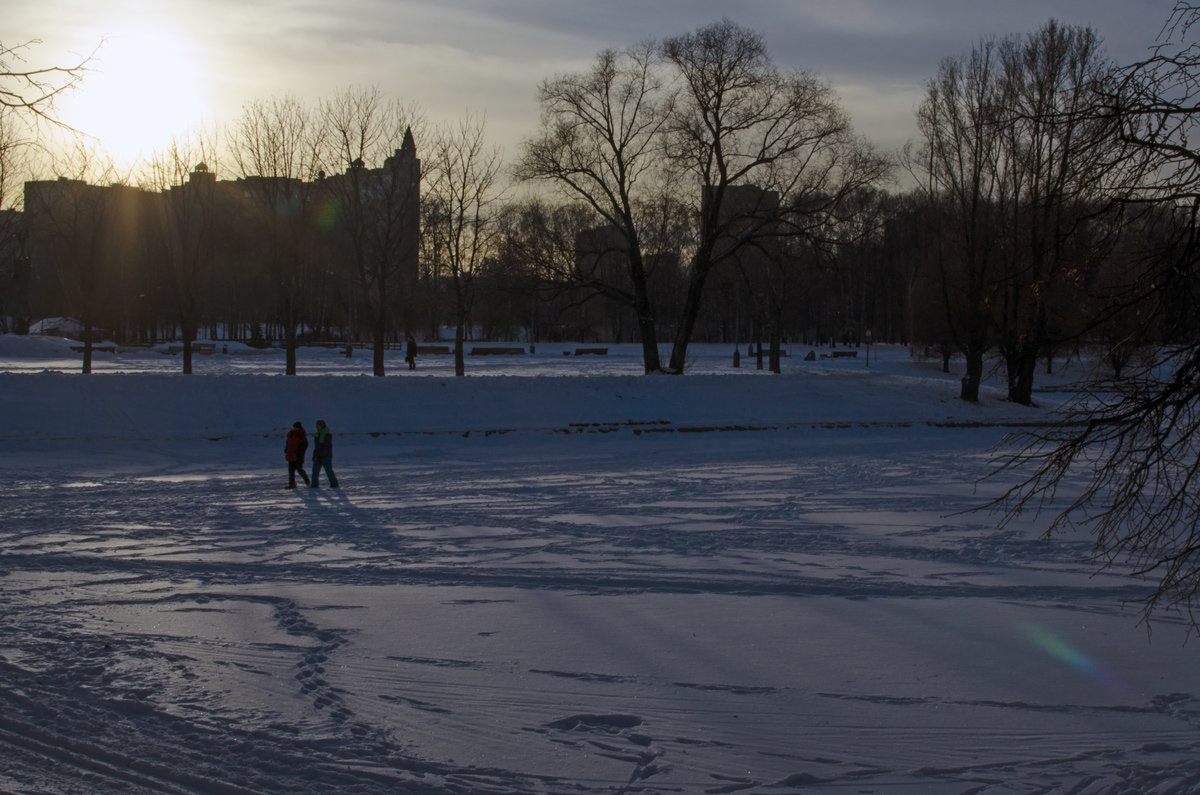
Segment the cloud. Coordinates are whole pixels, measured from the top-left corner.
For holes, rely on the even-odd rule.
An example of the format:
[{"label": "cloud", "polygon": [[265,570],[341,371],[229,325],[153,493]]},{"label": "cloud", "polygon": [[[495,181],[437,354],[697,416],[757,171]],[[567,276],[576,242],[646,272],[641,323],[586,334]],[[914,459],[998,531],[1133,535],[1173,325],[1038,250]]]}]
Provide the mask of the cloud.
[{"label": "cloud", "polygon": [[229,120],[245,101],[289,94],[312,102],[352,85],[376,85],[395,98],[421,104],[436,123],[471,112],[488,114],[490,128],[508,146],[537,127],[535,95],[538,82],[559,72],[585,70],[599,51],[688,32],[726,17],[761,33],[780,68],[810,70],[827,78],[853,115],[858,130],[883,148],[894,148],[915,131],[912,111],[942,58],[964,55],[983,37],[1030,33],[1052,17],[1068,24],[1094,26],[1117,62],[1130,62],[1144,56],[1173,7],[1173,0],[1010,0],[1000,4],[960,0],[742,0],[733,5],[724,0],[286,0],[174,0],[170,4],[145,0],[40,0],[6,9],[6,34],[18,38],[57,38],[54,47],[69,39],[74,50],[90,49],[99,34],[146,16],[172,19],[195,38],[220,101],[213,116]]}]

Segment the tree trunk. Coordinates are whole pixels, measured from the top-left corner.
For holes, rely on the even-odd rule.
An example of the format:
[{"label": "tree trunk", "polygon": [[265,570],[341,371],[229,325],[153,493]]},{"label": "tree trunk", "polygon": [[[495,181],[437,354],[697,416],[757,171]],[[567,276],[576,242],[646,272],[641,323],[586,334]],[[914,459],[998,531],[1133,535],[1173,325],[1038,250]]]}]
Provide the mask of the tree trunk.
[{"label": "tree trunk", "polygon": [[966,364],[966,372],[961,383],[960,400],[978,403],[983,370],[983,350],[971,350],[965,352]]},{"label": "tree trunk", "polygon": [[465,372],[464,349],[465,345],[464,322],[460,317],[456,323],[454,358],[455,356],[455,376],[464,376]]},{"label": "tree trunk", "polygon": [[762,342],[763,336],[763,324],[760,317],[756,316],[753,327],[752,343],[755,349],[756,369],[760,371],[764,369],[763,348]]},{"label": "tree trunk", "polygon": [[640,248],[635,247],[630,256],[630,270],[634,291],[634,309],[637,319],[639,335],[642,346],[644,369],[645,374],[655,373],[661,370],[661,362],[657,343],[656,322],[649,295],[649,290],[646,280],[644,267],[642,262]]},{"label": "tree trunk", "polygon": [[1010,373],[1008,396],[1010,401],[1022,405],[1033,406],[1032,393],[1037,362],[1037,348],[1030,346],[1021,346],[1012,365],[1009,369]]},{"label": "tree trunk", "polygon": [[296,325],[289,321],[285,331],[285,374],[293,376],[297,374],[297,338]]},{"label": "tree trunk", "polygon": [[637,299],[635,309],[637,316],[639,335],[642,346],[644,367],[644,372],[648,374],[660,371],[661,365],[657,342],[655,319],[651,310],[648,299],[640,294]]},{"label": "tree trunk", "polygon": [[189,375],[193,374],[193,349],[192,344],[196,334],[194,326],[189,322],[181,322],[181,332],[183,347],[182,354],[182,374]]},{"label": "tree trunk", "polygon": [[385,351],[386,327],[384,318],[381,316],[376,317],[373,323],[373,376],[381,377],[385,375]]},{"label": "tree trunk", "polygon": [[83,332],[84,344],[82,370],[82,374],[91,374],[93,363],[93,334],[90,322],[85,322]]},{"label": "tree trunk", "polygon": [[673,345],[667,372],[674,374],[683,374],[686,362],[687,347],[699,314],[703,290],[709,268],[698,263],[690,281],[681,320]]}]

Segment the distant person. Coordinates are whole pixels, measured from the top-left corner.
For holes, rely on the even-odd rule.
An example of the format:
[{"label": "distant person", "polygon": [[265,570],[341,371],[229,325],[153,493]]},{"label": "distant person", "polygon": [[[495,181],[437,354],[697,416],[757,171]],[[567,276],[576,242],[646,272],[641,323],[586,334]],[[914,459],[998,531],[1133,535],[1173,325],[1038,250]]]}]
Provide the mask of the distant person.
[{"label": "distant person", "polygon": [[316,420],[315,443],[312,457],[313,469],[311,488],[318,488],[320,472],[322,467],[326,473],[330,487],[338,489],[338,482],[332,467],[332,433],[323,419]]},{"label": "distant person", "polygon": [[296,421],[286,435],[285,448],[285,458],[288,463],[288,484],[286,488],[291,489],[296,488],[295,476],[298,472],[306,486],[310,484],[310,480],[304,468],[304,461],[308,447],[307,434],[300,421]]},{"label": "distant person", "polygon": [[415,370],[415,361],[417,353],[417,346],[414,339],[411,335],[407,337],[406,346],[405,360],[408,364],[409,370]]}]

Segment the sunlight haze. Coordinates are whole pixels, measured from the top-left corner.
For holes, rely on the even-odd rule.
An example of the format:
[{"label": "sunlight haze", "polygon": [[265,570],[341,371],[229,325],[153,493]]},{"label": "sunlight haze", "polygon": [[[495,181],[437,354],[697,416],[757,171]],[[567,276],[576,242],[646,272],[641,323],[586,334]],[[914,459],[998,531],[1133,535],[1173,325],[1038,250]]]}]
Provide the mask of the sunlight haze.
[{"label": "sunlight haze", "polygon": [[81,87],[61,101],[61,121],[92,138],[121,165],[127,166],[161,148],[172,137],[202,124],[213,116],[213,109],[208,72],[196,53],[195,44],[168,28],[135,26],[105,37],[92,70]]},{"label": "sunlight haze", "polygon": [[966,54],[981,38],[1031,33],[1050,19],[1097,30],[1114,61],[1125,64],[1145,56],[1172,10],[1172,0],[1129,3],[1124,0],[1022,0],[1001,4],[943,0],[863,0],[834,4],[812,0],[784,3],[760,0],[731,4],[700,0],[665,0],[653,3],[519,0],[500,4],[470,0],[449,6],[433,0],[319,0],[301,5],[273,0],[179,0],[168,4],[129,0],[47,0],[6,9],[0,40],[7,44],[40,40],[29,53],[39,65],[67,62],[100,46],[94,68],[75,95],[60,100],[62,120],[95,137],[116,161],[126,163],[204,125],[232,122],[247,102],[290,95],[312,104],[352,86],[377,86],[386,96],[418,106],[434,124],[486,113],[490,137],[511,156],[538,125],[537,86],[544,78],[588,68],[599,51],[685,33],[724,18],[763,34],[779,69],[813,71],[830,81],[860,133],[881,149],[893,152],[917,136],[914,113],[941,59]]}]

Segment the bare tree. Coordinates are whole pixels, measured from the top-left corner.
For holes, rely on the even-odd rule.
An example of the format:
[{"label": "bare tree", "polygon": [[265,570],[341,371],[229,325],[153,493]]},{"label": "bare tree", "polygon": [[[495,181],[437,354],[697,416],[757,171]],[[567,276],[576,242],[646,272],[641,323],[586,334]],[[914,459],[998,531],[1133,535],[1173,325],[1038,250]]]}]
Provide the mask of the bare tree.
[{"label": "bare tree", "polygon": [[77,58],[71,65],[38,67],[28,66],[27,56],[32,48],[42,43],[35,39],[12,45],[5,45],[0,41],[0,107],[22,111],[38,119],[58,124],[54,114],[54,104],[56,99],[79,84],[88,70],[90,64],[95,56],[95,51],[88,55]]},{"label": "bare tree", "polygon": [[28,145],[16,109],[0,105],[0,330],[27,333],[30,323],[28,302],[29,272],[25,231],[20,210],[23,199],[23,183],[32,177]]},{"label": "bare tree", "polygon": [[470,320],[476,279],[487,257],[495,254],[494,246],[498,232],[498,203],[505,191],[500,179],[502,163],[499,149],[488,145],[485,138],[486,122],[482,117],[468,117],[457,125],[442,128],[435,136],[432,156],[429,161],[427,199],[432,211],[432,221],[424,232],[434,240],[434,247],[446,267],[453,289],[455,325],[455,374],[460,377],[465,373],[464,350],[465,330]]},{"label": "bare tree", "polygon": [[1097,112],[1098,100],[1111,90],[1114,71],[1093,31],[1050,22],[1030,36],[980,41],[968,58],[943,61],[918,115],[925,142],[915,165],[924,174],[928,200],[947,221],[938,231],[938,261],[949,330],[968,361],[961,397],[977,401],[984,351],[998,345],[1007,366],[1010,401],[1030,405],[1038,355],[1065,342],[1084,326],[1064,322],[1063,309],[1072,307],[1094,268],[1117,241],[1123,204],[1116,201],[1138,172],[1125,157],[1114,114]]},{"label": "bare tree", "polygon": [[[998,473],[1021,478],[994,504],[1011,518],[1026,510],[1047,510],[1054,514],[1047,535],[1076,524],[1088,528],[1095,539],[1095,553],[1104,567],[1120,566],[1147,582],[1149,589],[1142,605],[1147,620],[1157,611],[1180,611],[1199,630],[1195,607],[1200,588],[1200,507],[1196,489],[1200,479],[1200,332],[1194,318],[1200,247],[1195,224],[1200,210],[1200,154],[1193,145],[1200,122],[1200,44],[1195,40],[1200,6],[1179,2],[1165,30],[1165,37],[1149,58],[1125,69],[1120,90],[1111,95],[1104,113],[1117,113],[1130,156],[1148,168],[1131,201],[1161,203],[1177,220],[1182,236],[1169,250],[1175,254],[1172,268],[1127,281],[1141,285],[1141,293],[1121,298],[1127,305],[1153,297],[1167,342],[1147,351],[1147,360],[1118,379],[1099,379],[1069,406],[1058,426],[1021,436],[1015,453],[1006,457]],[[1190,296],[1187,314],[1176,316],[1169,311],[1174,295]]]},{"label": "bare tree", "polygon": [[29,266],[25,231],[21,222],[24,182],[33,178],[30,151],[38,145],[40,121],[60,126],[54,114],[54,101],[65,92],[77,85],[86,73],[95,53],[78,58],[70,66],[28,66],[28,58],[40,41],[31,40],[15,45],[0,44],[0,258],[0,272],[4,277],[0,295],[0,325],[8,330],[7,318],[11,318],[13,330],[27,333],[30,319],[28,315]]},{"label": "bare tree", "polygon": [[29,159],[28,149],[32,141],[26,136],[24,128],[19,119],[17,110],[4,106],[0,106],[0,209],[12,209],[19,206],[23,182],[32,175],[32,169]]},{"label": "bare tree", "polygon": [[1006,247],[995,217],[996,207],[1007,199],[997,165],[1001,159],[996,120],[1002,104],[996,88],[1001,65],[995,40],[985,40],[975,47],[969,57],[943,59],[918,111],[918,124],[925,141],[914,161],[928,204],[940,222],[934,225],[937,243],[927,263],[941,289],[940,305],[945,313],[945,328],[966,360],[966,372],[962,380],[960,398],[978,402],[985,353],[995,343],[995,320],[992,310],[1001,287],[1002,269],[999,259]]},{"label": "bare tree", "polygon": [[623,284],[591,274],[577,274],[579,284],[633,308],[636,317],[646,374],[660,370],[655,313],[648,286],[642,224],[637,208],[638,201],[648,201],[660,184],[662,166],[660,133],[670,111],[670,95],[664,93],[655,47],[644,45],[621,52],[607,50],[599,54],[590,72],[564,75],[545,81],[538,90],[542,111],[541,129],[537,137],[527,142],[517,172],[522,179],[552,180],[568,197],[584,201],[621,240],[620,255],[626,262],[627,282]]},{"label": "bare tree", "polygon": [[[366,310],[373,346],[373,375],[385,375],[384,355],[387,335],[397,312],[403,313],[406,327],[412,323],[411,312],[403,312],[405,295],[411,296],[416,288],[420,217],[420,162],[416,155],[414,128],[420,129],[421,120],[415,109],[384,99],[377,89],[349,89],[322,104],[322,118],[328,142],[327,161],[347,170],[338,175],[326,175],[325,188],[339,211],[335,231],[339,250],[348,260]],[[370,168],[371,162],[382,163],[382,168]]]},{"label": "bare tree", "polygon": [[115,166],[92,148],[80,142],[55,165],[58,179],[26,182],[24,203],[28,227],[31,271],[36,282],[34,301],[40,309],[56,308],[71,316],[82,325],[83,358],[82,373],[91,373],[96,332],[103,331],[112,318],[112,303],[116,281],[113,277],[115,265],[121,259],[126,241],[121,233],[121,193],[116,185],[89,185],[85,176],[98,176],[107,183],[117,182]]},{"label": "bare tree", "polygon": [[323,130],[310,110],[293,96],[267,101],[255,101],[247,104],[232,128],[229,147],[241,177],[239,184],[251,210],[255,229],[256,253],[261,259],[269,281],[277,290],[276,316],[283,330],[286,355],[285,373],[295,376],[297,336],[305,292],[313,287],[320,266],[313,209],[321,197],[322,187],[314,184],[320,175],[323,150]]},{"label": "bare tree", "polygon": [[543,197],[532,196],[504,206],[500,219],[499,255],[514,290],[524,290],[523,300],[529,302],[527,327],[531,330],[531,340],[562,339],[564,335],[579,338],[563,330],[566,317],[597,294],[586,286],[582,286],[579,271],[579,243],[581,235],[600,224],[594,210],[581,202],[567,203],[547,200]]},{"label": "bare tree", "polygon": [[[843,199],[886,174],[888,164],[854,134],[833,90],[822,80],[807,72],[782,73],[773,65],[761,36],[726,20],[665,41],[661,52],[679,73],[679,98],[670,117],[670,156],[679,167],[696,178],[700,187],[700,235],[692,263],[690,280],[668,367],[671,372],[684,372],[687,347],[699,314],[705,284],[712,270],[747,246],[761,246],[764,238],[778,237],[784,224],[797,233],[821,226]],[[754,187],[761,201],[745,203],[737,188]]]},{"label": "bare tree", "polygon": [[143,186],[160,194],[155,215],[160,255],[169,278],[174,307],[182,338],[182,368],[184,375],[193,373],[193,344],[198,335],[207,283],[212,278],[220,229],[225,226],[216,175],[218,141],[215,133],[196,133],[190,137],[173,139],[167,148],[152,155],[146,168]]},{"label": "bare tree", "polygon": [[1019,404],[1031,405],[1035,368],[1041,350],[1064,342],[1070,334],[1056,311],[1056,304],[1068,305],[1079,295],[1089,272],[1117,241],[1122,225],[1106,216],[1119,215],[1123,205],[1117,202],[1134,171],[1126,166],[1114,116],[1095,112],[1098,98],[1113,80],[1114,66],[1104,57],[1099,38],[1091,29],[1064,26],[1052,21],[1026,39],[1006,38],[1001,47],[1003,74],[1000,90],[1003,102],[997,128],[1003,153],[1001,168],[1009,204],[998,208],[1003,215],[1005,235],[1015,243],[1007,258],[1004,290],[1000,307],[999,345],[1008,369],[1009,399]]}]

